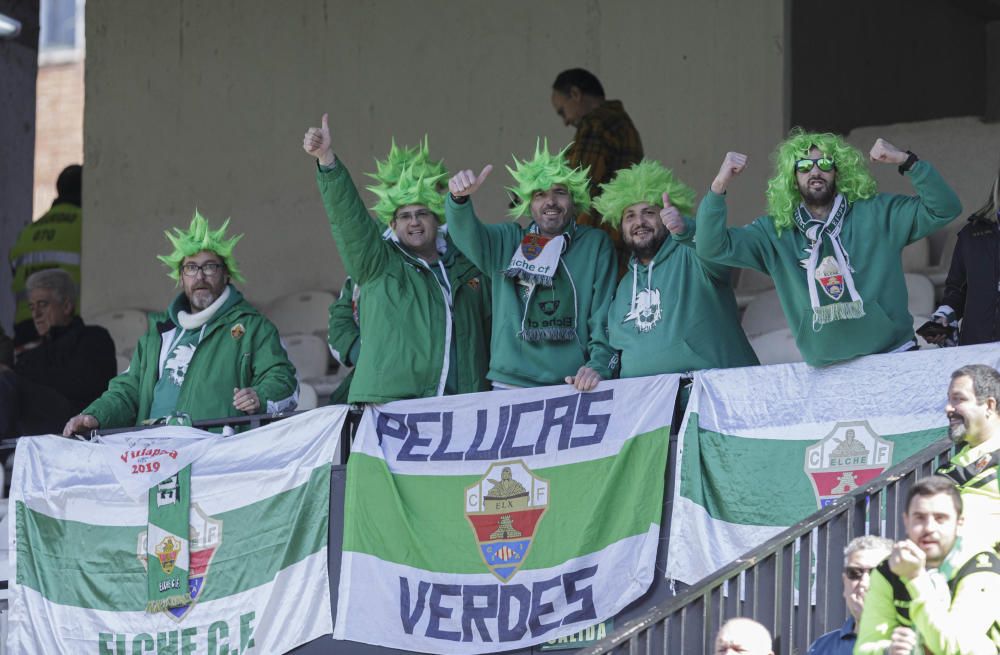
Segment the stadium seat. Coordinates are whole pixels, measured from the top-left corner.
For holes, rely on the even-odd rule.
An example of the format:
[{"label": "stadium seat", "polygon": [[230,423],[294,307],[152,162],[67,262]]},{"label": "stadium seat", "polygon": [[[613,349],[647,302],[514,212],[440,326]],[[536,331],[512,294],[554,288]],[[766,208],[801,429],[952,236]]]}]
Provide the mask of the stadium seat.
[{"label": "stadium seat", "polygon": [[86,321],[89,324],[101,326],[108,330],[115,344],[116,352],[129,359],[138,341],[146,332],[148,328],[147,314],[145,310],[129,308],[111,310],[95,315]]},{"label": "stadium seat", "polygon": [[776,291],[772,289],[759,292],[747,306],[742,318],[741,324],[748,337],[751,338],[783,328],[788,328],[788,324],[784,314]]},{"label": "stadium seat", "polygon": [[117,369],[117,373],[121,374],[125,372],[129,368],[130,364],[130,358],[120,354],[116,354]]},{"label": "stadium seat", "polygon": [[325,375],[327,371],[329,354],[325,341],[314,334],[296,334],[283,336],[282,341],[291,362],[295,365],[298,377],[302,380],[307,380]]},{"label": "stadium seat", "polygon": [[904,273],[925,273],[930,265],[929,239],[923,238],[905,247],[902,251],[902,264]]},{"label": "stadium seat", "polygon": [[276,326],[281,335],[303,334],[313,334],[325,338],[328,326],[329,306],[334,302],[335,298],[333,294],[327,291],[302,291],[282,296],[272,301],[267,307],[264,313]]},{"label": "stadium seat", "polygon": [[945,238],[938,263],[928,267],[925,273],[930,279],[934,286],[936,294],[935,298],[940,298],[943,293],[943,288],[950,267],[958,236],[957,230],[949,229]]},{"label": "stadium seat", "polygon": [[791,363],[804,361],[798,349],[790,329],[785,327],[756,336],[750,339],[750,343],[757,355],[761,365]]},{"label": "stadium seat", "polygon": [[318,396],[316,390],[308,383],[299,381],[299,400],[297,410],[303,411],[307,410],[314,409],[318,406]]},{"label": "stadium seat", "polygon": [[908,296],[908,309],[911,315],[915,315],[928,316],[933,313],[935,309],[934,296],[934,286],[928,277],[924,274],[912,273],[904,273]]},{"label": "stadium seat", "polygon": [[735,287],[735,291],[738,307],[741,309],[746,308],[754,298],[762,292],[769,290],[774,288],[774,283],[770,276],[752,269],[745,268],[739,270],[739,274]]}]

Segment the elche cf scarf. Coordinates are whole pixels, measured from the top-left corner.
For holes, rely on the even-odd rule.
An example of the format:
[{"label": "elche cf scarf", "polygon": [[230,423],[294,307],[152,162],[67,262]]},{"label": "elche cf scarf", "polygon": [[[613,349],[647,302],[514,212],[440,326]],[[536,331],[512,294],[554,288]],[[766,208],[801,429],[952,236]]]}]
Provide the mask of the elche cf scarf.
[{"label": "elche cf scarf", "polygon": [[343,552],[334,637],[410,651],[455,654],[495,652],[530,646],[580,631],[614,615],[647,590],[655,574],[655,555],[659,543],[668,439],[679,375],[602,382],[593,392],[580,393],[567,385],[396,402],[366,408],[348,465]]}]

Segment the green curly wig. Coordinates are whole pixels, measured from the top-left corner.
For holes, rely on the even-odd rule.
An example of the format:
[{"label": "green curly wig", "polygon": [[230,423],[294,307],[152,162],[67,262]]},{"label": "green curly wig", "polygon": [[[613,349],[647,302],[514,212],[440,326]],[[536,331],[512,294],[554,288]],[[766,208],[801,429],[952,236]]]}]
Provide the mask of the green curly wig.
[{"label": "green curly wig", "polygon": [[447,172],[442,159],[436,162],[430,161],[428,139],[425,135],[421,145],[413,147],[398,147],[393,138],[390,150],[385,160],[376,160],[376,172],[366,174],[382,185],[392,185],[398,182],[402,171],[405,166],[409,166],[428,177],[437,176],[447,176]]},{"label": "green curly wig", "polygon": [[222,259],[232,280],[238,282],[244,281],[236,262],[232,255],[235,246],[243,237],[242,233],[227,240],[225,233],[229,223],[227,218],[218,230],[211,230],[207,220],[196,210],[187,231],[173,227],[173,235],[169,230],[163,233],[175,248],[169,255],[161,255],[156,257],[169,268],[169,276],[179,282],[181,264],[185,258],[206,251],[214,252]]},{"label": "green curly wig", "polygon": [[600,185],[603,194],[594,199],[594,207],[603,217],[602,221],[616,227],[620,225],[625,209],[642,201],[662,208],[662,195],[665,191],[670,197],[670,203],[684,215],[689,216],[693,213],[696,196],[695,191],[675,177],[672,171],[662,166],[659,161],[644,159],[626,169],[619,170],[611,181]]},{"label": "green curly wig", "polygon": [[506,167],[518,185],[506,189],[517,197],[517,203],[510,211],[510,215],[515,218],[529,215],[532,196],[535,191],[545,191],[557,184],[562,184],[567,187],[577,210],[584,211],[590,207],[591,200],[588,188],[589,184],[589,167],[570,169],[564,155],[572,144],[568,145],[555,155],[550,153],[547,140],[536,140],[536,149],[533,159],[521,161],[514,157],[516,168]]},{"label": "green curly wig", "polygon": [[842,137],[831,133],[810,133],[797,126],[791,130],[787,139],[780,144],[772,156],[775,166],[775,173],[768,183],[767,195],[768,211],[780,236],[781,230],[792,228],[794,211],[801,202],[801,196],[796,181],[795,163],[798,159],[807,158],[812,147],[816,147],[826,156],[834,160],[836,167],[836,189],[850,203],[870,198],[876,194],[876,183],[867,167],[865,158],[860,151],[845,142]]},{"label": "green curly wig", "polygon": [[380,221],[388,225],[394,220],[396,209],[408,205],[423,205],[436,215],[440,222],[444,222],[444,194],[438,190],[438,185],[448,174],[428,175],[419,162],[414,165],[404,165],[395,184],[381,184],[367,187],[378,199],[372,210]]}]

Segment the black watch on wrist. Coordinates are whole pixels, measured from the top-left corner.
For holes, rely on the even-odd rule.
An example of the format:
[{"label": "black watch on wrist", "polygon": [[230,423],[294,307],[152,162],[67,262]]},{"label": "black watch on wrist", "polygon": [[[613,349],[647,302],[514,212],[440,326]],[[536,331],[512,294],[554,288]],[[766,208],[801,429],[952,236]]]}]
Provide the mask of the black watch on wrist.
[{"label": "black watch on wrist", "polygon": [[463,204],[468,201],[469,196],[456,196],[452,193],[448,192],[453,202],[457,204]]},{"label": "black watch on wrist", "polygon": [[907,160],[898,167],[899,174],[904,174],[909,171],[912,167],[919,159],[917,155],[911,151],[907,150],[908,157]]}]

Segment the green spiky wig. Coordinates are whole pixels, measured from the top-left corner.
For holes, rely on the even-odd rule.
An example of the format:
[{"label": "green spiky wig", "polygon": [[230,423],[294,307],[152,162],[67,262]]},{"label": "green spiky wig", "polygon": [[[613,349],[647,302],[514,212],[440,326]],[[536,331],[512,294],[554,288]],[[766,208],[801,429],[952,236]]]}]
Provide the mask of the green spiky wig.
[{"label": "green spiky wig", "polygon": [[430,160],[428,140],[426,134],[421,144],[414,147],[398,147],[393,138],[390,150],[385,160],[376,160],[376,172],[366,174],[382,185],[392,185],[398,182],[402,171],[405,166],[411,166],[415,171],[428,177],[437,176],[447,176],[447,171],[442,160],[435,162]]},{"label": "green spiky wig", "polygon": [[808,157],[811,148],[816,147],[826,156],[834,160],[836,167],[836,189],[849,202],[871,198],[876,192],[876,183],[867,167],[865,158],[860,151],[845,142],[842,137],[831,133],[810,133],[798,127],[791,129],[788,138],[779,145],[772,157],[775,165],[775,173],[768,183],[767,195],[768,213],[773,219],[776,230],[780,236],[782,230],[792,228],[794,211],[801,202],[801,196],[796,182],[795,162],[799,159]]},{"label": "green spiky wig", "polygon": [[549,151],[547,139],[536,141],[536,148],[534,156],[531,160],[519,160],[514,156],[516,168],[506,167],[518,185],[506,188],[517,197],[517,203],[510,211],[510,215],[515,218],[530,215],[530,205],[533,193],[537,191],[546,191],[558,183],[566,186],[578,211],[585,211],[590,207],[591,201],[589,190],[589,167],[571,169],[564,155],[572,144],[568,145],[553,156]]},{"label": "green spiky wig", "polygon": [[438,184],[444,180],[447,174],[429,175],[425,173],[418,162],[417,166],[404,165],[395,184],[381,184],[367,187],[378,199],[372,209],[379,220],[387,225],[391,223],[398,208],[408,205],[423,205],[436,215],[440,222],[444,222],[444,194],[438,190]]},{"label": "green spiky wig", "polygon": [[603,221],[617,228],[621,222],[624,211],[632,205],[643,202],[662,207],[662,193],[668,193],[672,204],[684,215],[689,216],[693,213],[696,196],[695,191],[675,177],[672,171],[664,167],[657,161],[644,159],[626,169],[620,170],[610,182],[599,185],[603,193],[594,200],[594,207],[603,216]]},{"label": "green spiky wig", "polygon": [[215,252],[223,261],[232,280],[238,282],[244,281],[232,254],[235,246],[243,237],[242,233],[227,240],[225,233],[229,223],[227,218],[218,230],[211,230],[207,220],[196,210],[187,232],[173,227],[173,233],[165,230],[164,234],[174,247],[173,253],[156,257],[169,268],[168,276],[180,282],[180,266],[184,259],[203,251]]}]

